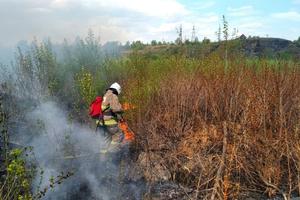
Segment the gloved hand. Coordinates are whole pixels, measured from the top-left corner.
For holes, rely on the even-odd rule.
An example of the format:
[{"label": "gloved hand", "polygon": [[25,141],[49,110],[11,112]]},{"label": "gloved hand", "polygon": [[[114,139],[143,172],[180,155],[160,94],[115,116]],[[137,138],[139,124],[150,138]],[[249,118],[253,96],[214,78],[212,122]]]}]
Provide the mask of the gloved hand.
[{"label": "gloved hand", "polygon": [[122,114],[118,114],[116,115],[118,120],[118,121],[123,122],[124,120]]}]

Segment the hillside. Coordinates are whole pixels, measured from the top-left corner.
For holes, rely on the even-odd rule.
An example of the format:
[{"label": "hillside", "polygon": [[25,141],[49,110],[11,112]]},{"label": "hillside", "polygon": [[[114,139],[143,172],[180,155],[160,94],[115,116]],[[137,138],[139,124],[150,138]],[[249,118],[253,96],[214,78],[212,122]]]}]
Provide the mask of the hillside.
[{"label": "hillside", "polygon": [[[292,41],[284,39],[278,38],[273,38],[247,37],[243,35],[238,38],[230,40],[228,42],[229,51],[241,54],[251,58],[259,58],[257,57],[271,58],[300,59],[300,43],[297,41]],[[212,53],[214,52],[223,51],[224,41],[218,42],[211,42],[208,40],[201,42],[191,42],[187,41],[181,45],[177,45],[173,43],[140,46],[136,49],[141,53],[147,54],[152,57],[156,55],[171,55],[183,53],[189,56],[194,57],[199,57],[199,55],[204,54]],[[129,51],[125,51],[125,55],[129,53]]]},{"label": "hillside", "polygon": [[245,37],[241,36],[239,40],[241,41],[243,51],[249,56],[268,56],[272,57],[280,55],[289,55],[293,57],[300,57],[300,45],[297,45],[297,43],[285,39],[275,38],[250,38],[246,39]]}]

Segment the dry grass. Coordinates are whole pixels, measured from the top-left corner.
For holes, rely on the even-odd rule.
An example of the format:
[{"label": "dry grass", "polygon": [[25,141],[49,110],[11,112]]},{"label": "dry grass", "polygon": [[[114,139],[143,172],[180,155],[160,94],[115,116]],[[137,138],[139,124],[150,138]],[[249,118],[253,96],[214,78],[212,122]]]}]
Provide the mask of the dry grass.
[{"label": "dry grass", "polygon": [[299,66],[285,62],[278,63],[274,66],[266,61],[260,61],[258,69],[245,61],[232,62],[229,70],[225,73],[222,68],[214,67],[209,68],[207,64],[220,66],[220,63],[202,61],[193,73],[187,73],[177,68],[159,83],[159,89],[149,97],[147,106],[138,109],[131,123],[137,135],[137,146],[150,155],[153,151],[160,153],[160,157],[172,175],[172,179],[198,190],[195,198],[218,199],[241,199],[244,194],[255,191],[270,196],[280,194],[288,199],[293,193],[300,194],[300,144],[299,140],[300,114],[300,79]]}]

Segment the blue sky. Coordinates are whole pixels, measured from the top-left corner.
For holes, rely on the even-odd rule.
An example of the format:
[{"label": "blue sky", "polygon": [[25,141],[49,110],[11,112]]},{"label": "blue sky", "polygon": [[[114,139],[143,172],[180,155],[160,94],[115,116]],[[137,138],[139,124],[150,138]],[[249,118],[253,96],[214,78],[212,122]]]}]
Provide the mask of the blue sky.
[{"label": "blue sky", "polygon": [[61,42],[65,38],[72,40],[77,36],[86,36],[88,29],[92,29],[97,36],[99,36],[102,42],[117,40],[123,42],[136,40],[140,40],[148,42],[154,39],[159,40],[174,41],[177,36],[176,29],[182,24],[184,38],[191,38],[192,28],[194,25],[196,30],[196,35],[200,40],[206,37],[213,40],[217,38],[215,34],[221,21],[223,13],[229,23],[231,33],[234,28],[238,28],[239,34],[275,37],[279,37],[294,40],[300,36],[300,0],[215,0],[153,0],[149,1],[137,0],[0,0],[0,46],[10,46],[14,45],[21,40],[31,40],[35,37],[40,40],[49,37],[55,42]]}]

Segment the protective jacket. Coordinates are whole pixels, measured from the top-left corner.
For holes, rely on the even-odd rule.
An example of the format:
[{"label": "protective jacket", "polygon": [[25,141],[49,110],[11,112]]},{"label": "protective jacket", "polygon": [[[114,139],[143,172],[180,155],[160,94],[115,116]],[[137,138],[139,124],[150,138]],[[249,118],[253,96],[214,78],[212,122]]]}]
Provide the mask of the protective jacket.
[{"label": "protective jacket", "polygon": [[107,126],[117,125],[118,123],[118,121],[121,117],[122,110],[122,106],[119,101],[117,94],[118,94],[116,90],[109,88],[111,89],[108,89],[103,97],[102,107],[104,123]]}]

